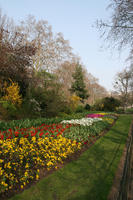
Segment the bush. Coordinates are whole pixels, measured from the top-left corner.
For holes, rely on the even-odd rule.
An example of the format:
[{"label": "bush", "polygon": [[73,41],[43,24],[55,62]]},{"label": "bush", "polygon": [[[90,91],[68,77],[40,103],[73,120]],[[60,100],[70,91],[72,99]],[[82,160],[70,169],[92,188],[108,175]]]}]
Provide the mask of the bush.
[{"label": "bush", "polygon": [[3,88],[3,92],[6,94],[2,97],[2,101],[3,100],[7,101],[14,105],[21,105],[22,103],[22,98],[20,94],[20,89],[18,83],[14,82],[10,79],[10,83],[11,82],[9,86],[8,85],[5,81],[5,83],[6,87]]},{"label": "bush", "polygon": [[60,112],[58,115],[59,117],[60,115],[60,113],[65,113],[63,114],[69,115],[73,113],[73,111],[70,105],[68,104],[70,103],[64,102],[64,104],[62,104]]},{"label": "bush", "polygon": [[125,113],[124,109],[122,108],[118,108],[116,112],[119,114],[121,114]]},{"label": "bush", "polygon": [[103,111],[102,105],[102,101],[101,100],[97,100],[93,106],[90,108],[94,111]]},{"label": "bush", "polygon": [[103,99],[103,107],[104,111],[116,111],[116,108],[120,106],[121,103],[120,102],[118,99],[111,97],[107,97]]},{"label": "bush", "polygon": [[106,97],[102,99],[97,101],[93,106],[93,110],[106,111],[116,111],[119,106],[120,106],[121,102],[117,99],[113,97]]},{"label": "bush", "polygon": [[77,113],[81,113],[85,112],[85,110],[84,106],[80,105],[78,105],[75,111]]},{"label": "bush", "polygon": [[92,107],[88,104],[86,104],[84,108],[86,109],[84,110],[90,110],[91,108]]},{"label": "bush", "polygon": [[33,118],[31,119],[39,117],[42,115],[40,114],[41,112],[40,104],[34,99],[25,98],[23,101],[23,104],[22,104],[20,109],[19,110],[17,118],[18,119]]},{"label": "bush", "polygon": [[133,114],[133,108],[127,108],[125,111],[125,113],[129,114]]},{"label": "bush", "polygon": [[65,117],[70,116],[68,114],[64,112],[60,112],[58,115],[58,117],[63,118],[67,118]]},{"label": "bush", "polygon": [[68,113],[70,112],[66,106],[65,105],[66,103],[63,96],[62,95],[60,91],[60,88],[57,87],[57,85],[53,88],[48,87],[50,88],[39,87],[39,86],[35,88],[30,88],[29,95],[28,99],[34,99],[37,103],[38,101],[41,111],[40,109],[40,113],[41,117],[56,117],[61,112],[65,112],[66,109]]},{"label": "bush", "polygon": [[6,120],[17,119],[17,116],[19,107],[15,106],[15,105],[8,101],[4,101],[0,103],[0,115],[2,116],[3,120]]},{"label": "bush", "polygon": [[10,79],[8,80],[11,82],[7,82],[5,81],[2,86],[2,83],[0,86],[0,114],[2,117],[2,119],[6,120],[17,119],[18,112],[21,106],[22,102],[22,97],[20,93],[20,88],[18,84],[19,83],[14,82]]},{"label": "bush", "polygon": [[73,94],[70,99],[70,106],[73,112],[75,112],[77,107],[78,107],[79,104],[81,99],[80,97]]}]

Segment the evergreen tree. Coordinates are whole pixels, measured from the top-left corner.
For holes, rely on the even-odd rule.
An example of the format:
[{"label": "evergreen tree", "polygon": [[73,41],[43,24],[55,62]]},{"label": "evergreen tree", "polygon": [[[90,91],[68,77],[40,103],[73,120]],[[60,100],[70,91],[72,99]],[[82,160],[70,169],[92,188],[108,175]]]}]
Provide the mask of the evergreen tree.
[{"label": "evergreen tree", "polygon": [[79,97],[81,98],[81,102],[84,103],[84,100],[88,98],[89,96],[86,89],[84,88],[86,87],[84,82],[84,78],[83,74],[82,67],[81,65],[77,64],[74,74],[72,76],[74,80],[74,82],[72,83],[70,91],[73,93],[74,93]]}]

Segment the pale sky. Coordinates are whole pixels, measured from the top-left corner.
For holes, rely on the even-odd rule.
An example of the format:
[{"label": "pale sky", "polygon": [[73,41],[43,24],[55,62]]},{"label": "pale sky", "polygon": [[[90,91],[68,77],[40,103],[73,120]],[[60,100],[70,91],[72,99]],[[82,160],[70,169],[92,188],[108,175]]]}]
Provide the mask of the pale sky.
[{"label": "pale sky", "polygon": [[60,32],[64,34],[64,39],[69,40],[69,41],[74,53],[80,56],[82,62],[90,73],[94,76],[99,79],[99,83],[103,86],[108,90],[113,89],[112,84],[115,74],[122,69],[127,66],[125,60],[128,55],[128,50],[126,50],[120,54],[115,50],[111,52],[111,50],[102,47],[104,41],[100,38],[100,34],[96,28],[92,27],[97,19],[101,19],[105,20],[109,18],[111,14],[110,10],[106,9],[110,2],[110,0],[56,0],[0,0],[0,7],[2,10],[3,14],[5,14],[9,17],[11,17],[17,22],[25,19],[29,14],[34,16],[38,19],[43,19],[48,21],[49,25],[51,25],[54,33]]}]

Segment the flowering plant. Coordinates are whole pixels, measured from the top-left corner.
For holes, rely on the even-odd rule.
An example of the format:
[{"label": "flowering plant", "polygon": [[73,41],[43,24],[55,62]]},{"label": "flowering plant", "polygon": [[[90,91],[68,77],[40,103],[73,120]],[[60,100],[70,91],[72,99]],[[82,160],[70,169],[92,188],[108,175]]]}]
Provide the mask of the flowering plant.
[{"label": "flowering plant", "polygon": [[103,117],[103,115],[99,114],[95,114],[91,113],[93,114],[89,114],[85,117],[92,118],[96,118]]},{"label": "flowering plant", "polygon": [[85,126],[90,126],[94,123],[103,120],[100,118],[93,118],[95,119],[89,118],[83,118],[81,119],[76,119],[68,120],[64,120],[60,123],[73,124],[77,124]]},{"label": "flowering plant", "polygon": [[64,159],[65,159],[80,148],[80,143],[77,144],[76,141],[73,141],[67,138],[65,138],[60,135],[61,136],[55,137],[57,138],[51,137],[40,138],[32,137],[31,139],[22,137],[23,138],[17,138],[5,140],[0,140],[0,193],[13,189],[18,185],[22,188],[26,185],[31,181],[39,178],[39,170],[42,166],[43,167],[48,170],[52,168],[57,168],[57,164],[59,163],[63,163]]}]

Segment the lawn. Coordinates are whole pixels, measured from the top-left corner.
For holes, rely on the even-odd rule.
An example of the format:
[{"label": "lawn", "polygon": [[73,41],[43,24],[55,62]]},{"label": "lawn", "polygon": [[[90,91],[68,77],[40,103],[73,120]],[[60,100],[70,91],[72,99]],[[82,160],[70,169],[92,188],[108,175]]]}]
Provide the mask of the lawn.
[{"label": "lawn", "polygon": [[41,180],[36,184],[32,186],[28,189],[23,191],[23,192],[12,197],[10,200],[89,200],[106,200],[113,182],[114,176],[116,171],[124,148],[126,141],[132,117],[129,115],[121,115],[115,124],[108,133],[96,141],[97,142],[86,151],[76,160],[69,163],[62,168],[58,170],[46,177]]}]

